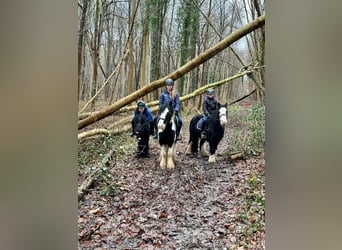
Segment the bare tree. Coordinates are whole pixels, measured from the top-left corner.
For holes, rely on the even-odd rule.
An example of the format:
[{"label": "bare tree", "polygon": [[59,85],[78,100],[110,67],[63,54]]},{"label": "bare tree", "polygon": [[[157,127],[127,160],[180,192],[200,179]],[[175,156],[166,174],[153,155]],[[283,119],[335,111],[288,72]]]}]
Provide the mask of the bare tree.
[{"label": "bare tree", "polygon": [[80,5],[81,9],[81,16],[79,32],[78,47],[78,99],[80,98],[81,82],[82,77],[81,76],[81,69],[83,64],[82,60],[83,50],[84,32],[86,20],[86,15],[88,7],[89,0],[83,0],[82,3],[82,5]]},{"label": "bare tree", "polygon": [[253,21],[249,23],[237,30],[232,33],[224,39],[198,56],[165,77],[155,81],[147,85],[139,90],[134,92],[119,100],[110,106],[104,109],[96,114],[90,116],[78,122],[78,128],[80,129],[86,126],[104,118],[118,110],[122,107],[158,88],[164,86],[164,82],[167,78],[171,78],[175,80],[179,78],[188,72],[200,65],[204,62],[208,60],[223,50],[236,41],[253,31],[257,29],[265,24],[265,17],[264,15],[257,18]]}]

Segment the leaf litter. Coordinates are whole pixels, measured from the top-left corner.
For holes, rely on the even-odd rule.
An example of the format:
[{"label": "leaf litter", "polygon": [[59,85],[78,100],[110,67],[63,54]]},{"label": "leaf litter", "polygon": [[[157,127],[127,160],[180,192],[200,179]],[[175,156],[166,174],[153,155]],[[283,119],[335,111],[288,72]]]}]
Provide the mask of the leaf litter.
[{"label": "leaf litter", "polygon": [[[109,173],[111,177],[104,183],[97,183],[84,197],[78,206],[78,249],[265,249],[265,187],[264,158],[260,157],[244,160],[229,161],[228,153],[221,150],[228,147],[225,139],[220,142],[218,150],[217,163],[209,164],[206,159],[196,155],[188,156],[184,154],[187,143],[185,139],[177,143],[176,166],[174,170],[160,170],[158,161],[160,148],[156,140],[150,139],[150,158],[139,159],[135,158],[135,152],[136,142],[126,134],[110,142],[128,146],[117,158]],[[90,160],[85,156],[93,144],[110,147],[109,143],[101,143],[105,137],[98,138],[79,142],[79,157],[87,159],[87,163],[79,167],[79,184],[86,176],[86,169],[91,168],[95,162],[101,160],[101,157]],[[111,191],[105,195],[100,190],[106,186],[111,185]],[[189,138],[185,131],[182,138]],[[103,147],[101,155],[107,150]]]}]

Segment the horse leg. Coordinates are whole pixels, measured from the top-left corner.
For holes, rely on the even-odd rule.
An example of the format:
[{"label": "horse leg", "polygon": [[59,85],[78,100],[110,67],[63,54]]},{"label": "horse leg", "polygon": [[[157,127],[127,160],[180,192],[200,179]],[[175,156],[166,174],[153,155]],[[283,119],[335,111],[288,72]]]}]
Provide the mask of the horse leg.
[{"label": "horse leg", "polygon": [[142,145],[138,142],[137,148],[136,157],[139,158],[142,156]]},{"label": "horse leg", "polygon": [[216,162],[216,148],[217,146],[215,142],[211,142],[209,143],[210,153],[208,161],[209,163],[213,163]]},{"label": "horse leg", "polygon": [[198,139],[199,139],[197,135],[196,136],[196,131],[190,131],[190,137],[186,152],[186,154],[197,153],[198,151]]},{"label": "horse leg", "polygon": [[176,145],[175,143],[172,147],[173,150],[172,153],[173,151],[172,156],[173,162],[175,162],[176,150]]},{"label": "horse leg", "polygon": [[147,140],[144,150],[144,155],[147,159],[148,158],[150,157],[149,152],[149,144]]},{"label": "horse leg", "polygon": [[173,159],[174,161],[174,152],[175,144],[173,144],[173,146],[168,148],[167,153],[167,168],[169,169],[173,169],[175,166]]},{"label": "horse leg", "polygon": [[208,162],[211,163],[215,163],[216,161],[216,154],[211,154],[213,155],[209,155],[209,157]]},{"label": "horse leg", "polygon": [[201,138],[200,143],[200,153],[202,157],[206,157],[209,156],[209,155],[205,147],[205,140],[202,140]]},{"label": "horse leg", "polygon": [[169,146],[165,145],[163,145],[161,146],[160,157],[160,168],[163,169],[166,167],[167,159],[166,160],[167,154],[167,147]]}]

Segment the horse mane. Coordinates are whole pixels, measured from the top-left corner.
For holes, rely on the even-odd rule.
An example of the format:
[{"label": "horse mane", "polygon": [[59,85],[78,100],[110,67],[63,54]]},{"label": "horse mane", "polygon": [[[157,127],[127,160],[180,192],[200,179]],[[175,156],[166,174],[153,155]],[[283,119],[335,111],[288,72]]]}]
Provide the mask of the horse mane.
[{"label": "horse mane", "polygon": [[174,111],[172,104],[172,101],[168,102],[167,102],[163,104],[159,110],[159,114],[158,112],[159,116],[165,109],[165,108],[169,108],[169,110],[173,115]]},{"label": "horse mane", "polygon": [[212,114],[209,114],[208,117],[208,121],[216,121],[219,116],[218,117],[219,113],[220,106],[221,106],[219,102],[217,102],[216,107]]}]

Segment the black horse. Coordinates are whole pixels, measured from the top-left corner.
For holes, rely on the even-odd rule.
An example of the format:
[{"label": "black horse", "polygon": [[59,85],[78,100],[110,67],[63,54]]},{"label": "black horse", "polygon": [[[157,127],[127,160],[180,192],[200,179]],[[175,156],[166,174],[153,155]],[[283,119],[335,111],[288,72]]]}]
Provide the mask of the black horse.
[{"label": "black horse", "polygon": [[132,122],[134,129],[135,134],[138,142],[137,151],[137,155],[135,155],[139,158],[144,157],[150,157],[149,152],[149,145],[150,127],[150,123],[143,114],[137,114],[134,118]]},{"label": "black horse", "polygon": [[175,150],[177,138],[176,131],[176,126],[174,110],[172,106],[172,101],[162,106],[159,112],[159,117],[157,121],[158,137],[158,141],[161,147],[160,156],[160,166],[163,170],[166,167],[170,169],[175,168],[174,158],[175,160]]},{"label": "black horse", "polygon": [[201,139],[201,130],[198,130],[196,126],[198,122],[204,115],[197,115],[192,118],[190,122],[189,131],[190,136],[187,149],[185,154],[198,153],[198,142],[200,138],[200,150],[201,156],[208,156],[208,152],[205,149],[204,145],[205,141],[208,141],[210,150],[210,153],[208,161],[209,163],[216,162],[216,157],[215,153],[218,145],[222,138],[223,138],[225,126],[227,123],[227,104],[222,105],[219,103],[217,103],[216,110],[212,114],[208,116],[208,118],[206,122],[206,126],[208,131],[207,139]]}]

